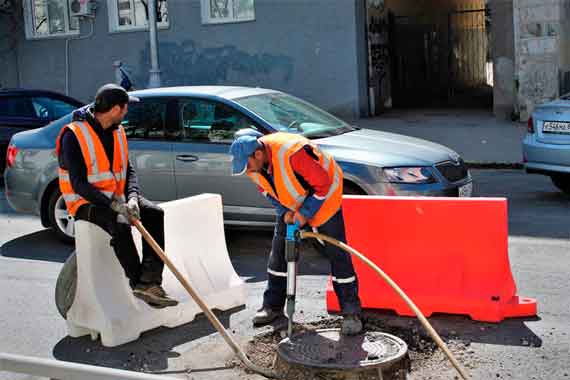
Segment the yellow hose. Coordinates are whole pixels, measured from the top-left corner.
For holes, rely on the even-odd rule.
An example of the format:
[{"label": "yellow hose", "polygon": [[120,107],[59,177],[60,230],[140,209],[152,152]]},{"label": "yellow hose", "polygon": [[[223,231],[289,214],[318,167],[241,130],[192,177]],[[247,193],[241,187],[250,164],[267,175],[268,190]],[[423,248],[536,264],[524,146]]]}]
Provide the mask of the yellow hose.
[{"label": "yellow hose", "polygon": [[465,369],[462,368],[460,364],[435,330],[430,324],[425,317],[413,302],[389,276],[370,260],[362,254],[346,244],[328,236],[318,233],[306,231],[300,231],[300,239],[313,238],[325,241],[342,249],[352,255],[357,257],[371,268],[387,282],[406,303],[414,312],[424,327],[433,339],[442,350],[463,379],[468,380],[469,376]]},{"label": "yellow hose", "polygon": [[275,371],[255,365],[247,356],[233,337],[226,329],[195,289],[188,282],[166,255],[163,250],[145,228],[139,220],[135,218],[131,218],[130,222],[136,227],[143,237],[174,275],[197,304],[216,330],[217,330],[229,346],[247,368],[268,378],[272,378],[277,379],[282,378]]}]

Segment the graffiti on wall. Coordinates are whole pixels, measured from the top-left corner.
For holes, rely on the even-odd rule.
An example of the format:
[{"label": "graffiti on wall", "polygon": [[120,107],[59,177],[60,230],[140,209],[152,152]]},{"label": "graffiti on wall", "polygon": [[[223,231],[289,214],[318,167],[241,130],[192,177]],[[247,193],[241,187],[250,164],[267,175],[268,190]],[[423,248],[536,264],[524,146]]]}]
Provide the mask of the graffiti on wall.
[{"label": "graffiti on wall", "polygon": [[[187,40],[180,43],[162,42],[159,47],[162,84],[166,86],[181,85],[206,85],[227,84],[257,86],[270,86],[276,88],[286,88],[293,75],[293,59],[287,56],[262,53],[258,54],[250,54],[231,45],[204,48],[192,40]],[[145,83],[147,76],[150,59],[148,47],[140,52],[140,65],[141,69],[136,79],[136,83]]]},{"label": "graffiti on wall", "polygon": [[369,25],[370,56],[372,69],[381,83],[387,75],[390,57],[389,51],[388,30],[389,26],[386,17],[371,17]]},{"label": "graffiti on wall", "polygon": [[390,74],[389,24],[388,13],[385,8],[385,4],[384,0],[368,0],[368,10],[367,14],[368,22],[369,72],[369,86],[375,93],[374,105],[370,112],[374,113],[377,108],[390,107],[391,103]]}]

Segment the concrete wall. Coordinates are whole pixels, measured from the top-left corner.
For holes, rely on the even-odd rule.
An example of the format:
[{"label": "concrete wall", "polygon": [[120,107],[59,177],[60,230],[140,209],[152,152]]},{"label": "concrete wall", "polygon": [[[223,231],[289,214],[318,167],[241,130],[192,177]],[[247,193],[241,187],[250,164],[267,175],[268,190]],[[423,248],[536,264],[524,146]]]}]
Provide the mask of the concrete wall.
[{"label": "concrete wall", "polygon": [[17,50],[19,37],[23,31],[23,24],[21,12],[21,7],[13,6],[12,8],[0,13],[0,88],[14,87],[18,87],[18,71]]},{"label": "concrete wall", "polygon": [[559,87],[560,95],[562,95],[570,92],[570,15],[570,1],[563,1],[560,7],[560,36],[559,40],[560,48],[560,59],[559,63],[560,79]]},{"label": "concrete wall", "polygon": [[[169,0],[170,28],[158,32],[162,80],[164,86],[214,84],[270,87],[288,92],[313,102],[339,115],[353,117],[360,115],[366,108],[366,70],[362,0],[255,0],[255,21],[220,25],[201,25],[200,0]],[[70,95],[85,101],[90,100],[97,87],[105,82],[114,81],[113,61],[121,60],[132,74],[136,88],[145,88],[148,82],[149,56],[147,32],[109,33],[106,1],[99,1],[93,38],[70,42]],[[22,32],[20,36],[18,54],[21,70],[21,84],[26,87],[39,87],[65,92],[65,39],[25,40]],[[88,32],[88,22],[81,22],[82,35]],[[0,72],[0,80],[4,81],[4,74]]]},{"label": "concrete wall", "polygon": [[561,31],[568,30],[567,10],[569,0],[514,0],[515,60],[515,76],[518,85],[516,93],[516,97],[519,115],[521,120],[526,120],[532,112],[534,106],[552,99],[559,95],[560,85],[560,78],[568,68],[568,48],[567,35],[561,35]]},{"label": "concrete wall", "polygon": [[494,80],[493,97],[493,110],[496,117],[500,119],[510,119],[514,111],[515,98],[515,90],[514,26],[513,19],[513,0],[490,0],[490,5],[492,17],[491,32],[492,37],[491,41],[493,61]]}]

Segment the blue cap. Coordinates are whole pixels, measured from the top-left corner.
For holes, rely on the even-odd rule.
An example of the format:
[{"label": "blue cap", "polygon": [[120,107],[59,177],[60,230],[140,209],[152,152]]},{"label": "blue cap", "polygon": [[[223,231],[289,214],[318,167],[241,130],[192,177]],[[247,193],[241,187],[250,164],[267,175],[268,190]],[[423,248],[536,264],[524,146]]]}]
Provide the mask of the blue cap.
[{"label": "blue cap", "polygon": [[245,173],[247,169],[248,157],[254,153],[260,145],[258,141],[259,134],[247,134],[239,137],[233,142],[230,148],[230,152],[233,156],[232,167],[232,175],[240,175]]}]

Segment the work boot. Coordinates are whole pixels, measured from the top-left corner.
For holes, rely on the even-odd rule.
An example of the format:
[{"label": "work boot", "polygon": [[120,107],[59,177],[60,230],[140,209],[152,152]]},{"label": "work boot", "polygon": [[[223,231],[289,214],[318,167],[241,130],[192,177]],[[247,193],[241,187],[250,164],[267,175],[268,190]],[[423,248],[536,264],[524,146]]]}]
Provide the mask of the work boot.
[{"label": "work boot", "polygon": [[346,335],[355,335],[359,334],[362,330],[363,326],[359,316],[357,315],[346,315],[343,319],[341,326],[341,334]]},{"label": "work boot", "polygon": [[265,307],[261,307],[263,308],[259,309],[253,319],[254,326],[266,325],[272,322],[276,319],[285,315],[283,313],[281,310],[275,310]]},{"label": "work boot", "polygon": [[177,301],[169,297],[161,286],[159,285],[138,284],[133,291],[133,295],[140,299],[141,299],[151,306],[157,308],[161,308],[179,305]]}]

